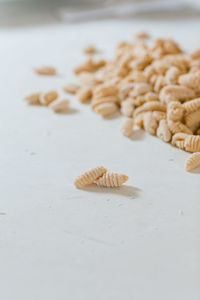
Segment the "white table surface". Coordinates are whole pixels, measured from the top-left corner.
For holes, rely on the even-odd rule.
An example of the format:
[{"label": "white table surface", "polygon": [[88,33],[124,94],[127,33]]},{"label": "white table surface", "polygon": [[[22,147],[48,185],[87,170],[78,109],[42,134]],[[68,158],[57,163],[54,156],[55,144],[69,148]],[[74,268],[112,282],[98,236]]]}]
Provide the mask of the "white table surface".
[{"label": "white table surface", "polygon": [[[181,20],[173,20],[169,21],[161,20],[109,21],[67,25],[54,25],[42,27],[0,30],[0,199],[0,212],[5,212],[0,217],[0,294],[2,300],[133,300],[200,300],[200,179],[199,170],[195,173],[185,173],[184,168],[184,160],[189,155],[142,132],[136,132],[131,139],[123,137],[119,131],[120,118],[104,120],[91,112],[88,106],[79,104],[75,98],[71,97],[71,112],[67,115],[56,115],[46,108],[28,106],[22,100],[25,95],[34,91],[58,88],[63,84],[75,80],[70,69],[81,60],[80,49],[88,43],[95,43],[102,51],[103,55],[111,54],[114,46],[118,41],[130,38],[135,30],[148,28],[154,36],[173,36],[187,49],[200,46],[200,22],[195,19],[187,21]],[[93,188],[84,191],[75,189],[72,183],[74,177],[82,171],[97,165],[105,165],[109,170],[126,173],[130,178],[126,186],[116,190]],[[52,78],[37,76],[32,72],[31,68],[42,64],[55,65],[60,72],[60,76]]]}]

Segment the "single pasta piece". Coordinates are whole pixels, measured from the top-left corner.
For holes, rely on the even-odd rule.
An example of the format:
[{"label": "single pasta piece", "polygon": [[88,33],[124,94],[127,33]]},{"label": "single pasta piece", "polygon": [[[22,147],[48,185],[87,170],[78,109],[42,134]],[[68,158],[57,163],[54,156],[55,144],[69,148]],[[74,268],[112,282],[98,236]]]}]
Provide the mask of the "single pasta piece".
[{"label": "single pasta piece", "polygon": [[191,100],[184,103],[183,102],[183,106],[184,108],[186,113],[190,113],[198,110],[199,108],[200,110],[200,98],[196,98],[196,99]]},{"label": "single pasta piece", "polygon": [[118,89],[116,85],[102,84],[103,85],[99,85],[94,91],[94,97],[99,98],[101,98],[111,96],[116,96],[118,93]]},{"label": "single pasta piece", "polygon": [[101,104],[106,103],[116,103],[117,105],[118,100],[117,96],[106,96],[108,97],[96,98],[93,97],[91,104],[91,105],[92,110],[96,110],[94,109]]},{"label": "single pasta piece", "polygon": [[194,132],[199,128],[200,124],[200,109],[196,111],[190,113],[185,116],[185,123],[189,129],[193,132]]},{"label": "single pasta piece", "polygon": [[186,151],[191,152],[200,152],[200,136],[196,135],[188,135],[185,139],[185,147]]},{"label": "single pasta piece", "polygon": [[192,131],[185,125],[181,122],[179,121],[175,122],[171,120],[168,120],[168,125],[170,130],[173,134],[180,133],[192,134]]},{"label": "single pasta piece", "polygon": [[95,182],[98,186],[107,187],[119,187],[128,180],[128,176],[127,176],[123,174],[111,173],[107,173],[106,171],[99,179],[95,180]]},{"label": "single pasta piece", "polygon": [[102,103],[95,107],[94,111],[96,111],[94,112],[103,116],[107,116],[112,114],[117,111],[118,108],[116,104],[111,102],[112,103]]},{"label": "single pasta piece", "polygon": [[56,100],[51,103],[50,102],[49,108],[53,110],[56,113],[63,113],[67,111],[68,111],[69,107],[69,103],[70,103],[68,99],[65,99],[61,100]]},{"label": "single pasta piece", "polygon": [[134,108],[133,99],[131,98],[127,98],[125,101],[121,102],[121,113],[124,115],[128,117],[131,117],[133,114]]},{"label": "single pasta piece", "polygon": [[77,93],[80,87],[78,84],[72,83],[68,83],[66,84],[61,88],[67,93],[74,94],[76,94]]},{"label": "single pasta piece", "polygon": [[120,130],[123,135],[129,137],[132,135],[133,131],[133,127],[134,123],[133,119],[129,118],[126,119],[121,123]]},{"label": "single pasta piece", "polygon": [[57,73],[55,68],[50,66],[43,66],[35,68],[34,69],[35,73],[37,73],[39,75],[46,75],[53,76],[57,74],[55,73]]},{"label": "single pasta piece", "polygon": [[46,106],[49,105],[49,104],[57,99],[59,95],[57,91],[53,90],[51,90],[47,92],[41,94],[40,99],[41,104],[46,105]]},{"label": "single pasta piece", "polygon": [[86,102],[90,100],[92,96],[92,89],[89,87],[82,87],[78,90],[77,95],[77,97],[80,102],[82,103]]},{"label": "single pasta piece", "polygon": [[103,67],[106,63],[104,60],[94,61],[90,56],[89,58],[85,60],[82,64],[80,64],[74,68],[74,72],[75,74],[79,74],[83,72],[94,72]]},{"label": "single pasta piece", "polygon": [[170,142],[171,140],[172,134],[171,136],[171,131],[170,131],[166,120],[162,119],[164,120],[160,120],[159,125],[157,129],[157,136],[165,142]]},{"label": "single pasta piece", "polygon": [[159,111],[166,112],[166,105],[161,103],[158,101],[150,101],[145,103],[141,106],[135,109],[134,114],[134,116],[136,116],[140,113],[142,112],[153,111]]},{"label": "single pasta piece", "polygon": [[200,152],[195,152],[197,153],[194,153],[187,158],[185,164],[185,170],[189,172],[194,169],[200,166]]},{"label": "single pasta piece", "polygon": [[197,49],[193,51],[190,53],[190,58],[193,60],[200,59],[200,49]]},{"label": "single pasta piece", "polygon": [[92,73],[88,72],[82,72],[79,76],[79,81],[80,81],[82,85],[91,86],[89,87],[94,87],[100,84],[102,84],[103,81]]},{"label": "single pasta piece", "polygon": [[154,86],[154,91],[157,93],[159,93],[164,86],[166,85],[166,81],[164,76],[160,75],[159,75],[156,80]]},{"label": "single pasta piece", "polygon": [[184,74],[179,77],[178,81],[180,85],[185,86],[192,89],[196,91],[199,91],[200,89],[199,84],[200,86],[200,71],[198,71],[196,72]]},{"label": "single pasta piece", "polygon": [[148,39],[150,37],[148,32],[146,31],[138,31],[138,33],[137,31],[135,35],[134,33],[134,37],[135,37],[139,39]]},{"label": "single pasta piece", "polygon": [[178,80],[179,75],[180,77],[181,72],[179,68],[174,66],[171,66],[167,71],[165,75],[166,86],[167,85],[176,85]]},{"label": "single pasta piece", "polygon": [[35,92],[37,93],[33,93],[25,97],[24,100],[27,101],[28,104],[33,105],[39,105],[41,104],[40,101],[41,92]]},{"label": "single pasta piece", "polygon": [[80,188],[89,185],[93,183],[99,178],[107,171],[103,166],[99,166],[91,169],[77,176],[74,181],[74,185],[78,188]]},{"label": "single pasta piece", "polygon": [[178,101],[183,101],[189,98],[191,98],[195,97],[195,91],[189,88],[184,86],[174,85],[168,85],[163,88],[160,93],[160,98],[161,102],[166,103],[171,98]]},{"label": "single pasta piece", "polygon": [[182,132],[178,133],[177,133],[173,135],[172,140],[172,145],[176,146],[176,142],[179,141],[183,141],[184,142],[186,137],[189,135],[185,133],[180,133]]},{"label": "single pasta piece", "polygon": [[84,53],[87,54],[95,54],[97,51],[94,45],[90,44],[92,45],[87,45],[83,50]]},{"label": "single pasta piece", "polygon": [[152,112],[146,112],[145,114],[144,112],[143,120],[143,124],[145,131],[147,131],[149,134],[154,135],[156,134],[157,126],[158,128],[158,123]]},{"label": "single pasta piece", "polygon": [[181,121],[183,117],[184,113],[184,109],[182,105],[179,101],[171,101],[173,102],[169,102],[167,106],[167,116],[169,120],[176,121]]}]

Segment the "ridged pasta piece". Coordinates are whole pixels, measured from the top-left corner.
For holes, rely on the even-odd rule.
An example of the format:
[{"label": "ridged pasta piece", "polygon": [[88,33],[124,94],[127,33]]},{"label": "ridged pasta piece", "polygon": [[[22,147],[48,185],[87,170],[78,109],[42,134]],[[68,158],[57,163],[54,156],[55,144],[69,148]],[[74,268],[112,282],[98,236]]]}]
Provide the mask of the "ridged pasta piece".
[{"label": "ridged pasta piece", "polygon": [[168,102],[167,109],[167,117],[169,120],[176,121],[181,121],[183,117],[184,113],[184,109],[181,103],[177,101],[173,101],[169,103]]},{"label": "ridged pasta piece", "polygon": [[178,78],[181,73],[180,69],[174,66],[171,66],[167,71],[165,75],[166,86],[167,85],[176,85],[178,80]]},{"label": "ridged pasta piece", "polygon": [[191,98],[195,97],[195,93],[194,90],[188,88],[184,86],[174,85],[168,85],[163,88],[160,93],[160,98],[163,103],[167,103],[166,100],[167,97],[170,97],[174,99],[174,100],[178,100],[183,101],[189,98]]},{"label": "ridged pasta piece", "polygon": [[107,187],[119,187],[128,180],[128,176],[124,175],[125,174],[111,173],[104,173],[99,179],[95,180],[95,182],[98,186]]},{"label": "ridged pasta piece", "polygon": [[91,99],[92,95],[92,89],[89,87],[82,87],[78,90],[77,95],[77,97],[80,102],[83,103],[84,103]]},{"label": "ridged pasta piece", "polygon": [[200,125],[200,109],[196,111],[190,113],[185,116],[185,123],[190,130],[194,133],[199,127]]},{"label": "ridged pasta piece", "polygon": [[200,152],[195,152],[197,153],[194,153],[187,158],[185,162],[185,170],[189,172],[196,168],[200,166]]},{"label": "ridged pasta piece", "polygon": [[172,145],[174,145],[175,146],[177,141],[183,141],[184,143],[186,136],[187,138],[188,134],[179,132],[179,133],[174,134],[172,138]]},{"label": "ridged pasta piece", "polygon": [[57,73],[55,68],[50,66],[43,66],[35,68],[34,69],[35,73],[37,73],[39,75],[44,75],[53,76],[57,74],[55,73]]},{"label": "ridged pasta piece", "polygon": [[188,135],[185,139],[185,147],[186,151],[191,152],[200,152],[200,136],[196,135]]},{"label": "ridged pasta piece", "polygon": [[35,92],[37,93],[33,93],[25,97],[24,100],[28,102],[28,104],[33,105],[39,105],[41,104],[40,100],[41,92]]},{"label": "ridged pasta piece", "polygon": [[94,72],[98,70],[98,69],[103,67],[106,63],[104,60],[94,61],[90,56],[89,58],[85,60],[85,61],[74,68],[74,72],[75,74],[79,74],[83,72]]},{"label": "ridged pasta piece", "polygon": [[185,86],[194,90],[199,91],[200,89],[200,71],[198,71],[196,72],[184,74],[179,77],[178,81],[180,85]]},{"label": "ridged pasta piece", "polygon": [[183,106],[184,108],[186,113],[190,113],[198,110],[199,108],[200,110],[200,98],[196,98],[196,99],[191,100],[184,103],[183,102]]},{"label": "ridged pasta piece", "polygon": [[102,166],[100,166],[91,169],[77,176],[74,181],[74,185],[78,188],[80,188],[89,185],[93,183],[107,171],[107,169]]},{"label": "ridged pasta piece", "polygon": [[157,129],[157,133],[156,131],[157,136],[165,142],[170,142],[171,140],[172,134],[171,136],[171,131],[170,131],[166,120],[160,120],[159,125]]},{"label": "ridged pasta piece", "polygon": [[185,125],[181,122],[179,121],[175,122],[171,120],[168,120],[168,125],[170,130],[173,134],[180,133],[192,134],[192,131]]},{"label": "ridged pasta piece", "polygon": [[154,87],[154,91],[157,93],[159,93],[164,86],[166,85],[166,81],[164,76],[160,75],[161,76],[158,76],[155,82]]},{"label": "ridged pasta piece", "polygon": [[128,117],[131,117],[133,114],[134,108],[133,99],[131,98],[127,98],[125,101],[121,102],[121,113],[124,115]]},{"label": "ridged pasta piece", "polygon": [[125,136],[130,137],[132,135],[133,131],[133,127],[134,123],[133,119],[129,118],[128,118],[124,120],[123,121],[121,124],[120,128],[120,132]]},{"label": "ridged pasta piece", "polygon": [[96,98],[93,97],[91,104],[91,105],[92,110],[96,110],[94,109],[101,104],[106,103],[116,103],[117,105],[118,100],[117,96],[106,96],[108,97]]},{"label": "ridged pasta piece", "polygon": [[41,104],[46,105],[48,105],[57,99],[59,95],[57,91],[53,90],[46,92],[41,94],[40,96],[40,100]]},{"label": "ridged pasta piece", "polygon": [[137,115],[142,112],[153,111],[159,111],[166,112],[166,105],[163,104],[158,101],[152,101],[145,103],[141,106],[135,109],[134,116],[138,116]]},{"label": "ridged pasta piece", "polygon": [[156,134],[157,126],[158,128],[158,123],[155,117],[152,112],[146,112],[145,114],[144,112],[143,119],[143,124],[145,131],[147,131],[149,134],[154,135]]},{"label": "ridged pasta piece", "polygon": [[139,83],[135,83],[134,86],[133,90],[130,94],[131,97],[137,97],[137,96],[145,94],[152,91],[152,86],[150,84],[142,82],[137,82]]},{"label": "ridged pasta piece", "polygon": [[67,93],[74,94],[76,94],[77,93],[80,87],[78,84],[72,83],[68,83],[66,84],[61,88]]},{"label": "ridged pasta piece", "polygon": [[68,99],[65,99],[61,100],[56,100],[52,102],[49,106],[49,108],[55,112],[56,113],[63,113],[67,111],[68,111],[69,107],[69,103],[70,103]]},{"label": "ridged pasta piece", "polygon": [[185,144],[184,140],[179,140],[175,142],[175,146],[182,150],[185,150]]},{"label": "ridged pasta piece", "polygon": [[94,109],[95,113],[99,114],[103,116],[107,116],[112,114],[117,111],[118,108],[116,104],[111,102],[112,103],[102,103],[95,107]]},{"label": "ridged pasta piece", "polygon": [[79,76],[79,80],[82,85],[85,85],[90,87],[94,87],[100,84],[102,84],[103,80],[99,78],[96,77],[93,73],[87,72],[82,72]]},{"label": "ridged pasta piece", "polygon": [[118,89],[116,85],[102,84],[103,85],[99,85],[96,89],[95,87],[94,93],[94,97],[97,98],[101,98],[111,96],[116,96],[118,93]]}]

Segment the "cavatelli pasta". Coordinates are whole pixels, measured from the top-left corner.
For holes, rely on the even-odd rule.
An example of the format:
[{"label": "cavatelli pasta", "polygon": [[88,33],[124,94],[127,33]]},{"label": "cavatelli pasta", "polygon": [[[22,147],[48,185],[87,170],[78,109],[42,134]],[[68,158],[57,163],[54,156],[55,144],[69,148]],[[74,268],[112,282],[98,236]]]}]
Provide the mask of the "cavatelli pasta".
[{"label": "cavatelli pasta", "polygon": [[125,174],[109,173],[104,173],[99,179],[95,180],[95,182],[98,186],[107,187],[118,187],[120,186],[128,180],[128,176],[124,175]]},{"label": "cavatelli pasta", "polygon": [[74,185],[78,188],[80,188],[91,184],[100,177],[107,171],[104,167],[100,166],[101,167],[96,167],[91,169],[88,171],[83,173],[76,177],[74,181]]},{"label": "cavatelli pasta", "polygon": [[195,152],[197,153],[194,153],[187,158],[185,164],[185,170],[189,172],[196,168],[200,166],[200,152]]}]

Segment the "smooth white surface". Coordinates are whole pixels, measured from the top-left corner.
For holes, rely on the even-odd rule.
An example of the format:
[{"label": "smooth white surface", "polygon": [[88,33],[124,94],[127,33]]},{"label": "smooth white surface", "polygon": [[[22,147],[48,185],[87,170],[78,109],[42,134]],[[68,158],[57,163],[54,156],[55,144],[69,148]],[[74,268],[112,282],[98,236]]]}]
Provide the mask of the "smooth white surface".
[{"label": "smooth white surface", "polygon": [[[46,108],[28,106],[21,100],[25,95],[33,91],[58,88],[64,83],[74,80],[71,70],[73,66],[81,60],[80,50],[85,44],[93,42],[106,54],[110,55],[114,46],[118,41],[130,38],[134,30],[147,28],[156,36],[170,35],[177,39],[187,49],[200,46],[199,38],[200,26],[199,21],[140,21],[125,22],[109,21],[90,24],[62,25],[47,27],[0,31],[0,124],[0,211],[7,215],[0,215],[0,292],[2,300],[125,300],[178,300],[200,300],[199,278],[200,274],[200,173],[185,173],[184,168],[184,160],[189,155],[141,132],[135,133],[132,139],[125,138],[119,133],[120,118],[104,120],[91,112],[88,106],[79,104],[75,98],[71,97],[71,105],[73,109],[69,115],[56,115]],[[75,189],[72,183],[74,177],[82,171],[99,164],[106,166],[109,170],[123,172],[131,177],[127,185],[118,190],[108,190],[96,188],[90,188],[84,191]],[[30,68],[41,64],[51,64],[56,66],[60,72],[60,76],[53,78],[36,76]]]}]

